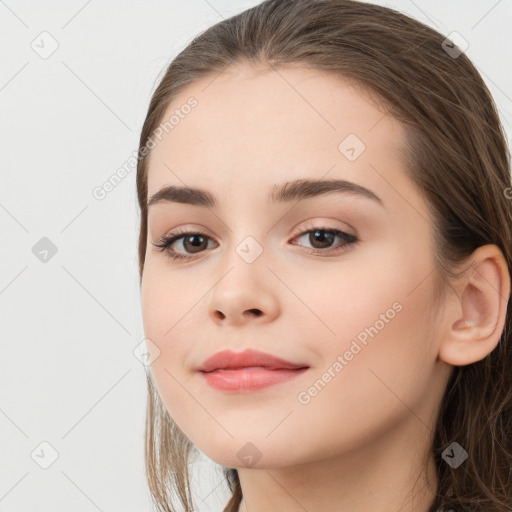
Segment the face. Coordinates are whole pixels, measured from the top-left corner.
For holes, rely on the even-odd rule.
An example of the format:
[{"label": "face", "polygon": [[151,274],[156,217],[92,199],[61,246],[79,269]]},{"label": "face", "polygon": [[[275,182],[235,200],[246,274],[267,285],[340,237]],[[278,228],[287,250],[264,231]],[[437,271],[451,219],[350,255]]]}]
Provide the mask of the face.
[{"label": "face", "polygon": [[[193,95],[197,103],[151,150],[148,170],[148,198],[167,186],[201,188],[213,196],[216,205],[205,206],[162,200],[149,207],[147,246],[141,293],[144,328],[151,357],[157,357],[150,367],[157,389],[171,417],[193,444],[214,461],[226,467],[241,467],[250,455],[253,467],[268,468],[304,463],[339,455],[377,439],[394,425],[412,421],[421,428],[418,435],[424,437],[425,429],[418,418],[427,418],[434,401],[432,387],[438,348],[430,318],[433,284],[432,224],[425,200],[406,173],[397,149],[405,142],[403,126],[379,107],[357,86],[325,72],[291,66],[278,72],[239,66],[236,70],[195,83],[174,100],[164,117],[165,121]],[[259,350],[308,368],[289,379],[258,389],[233,391],[212,387],[197,369],[207,358],[224,349],[241,353],[247,349]],[[347,192],[347,188],[320,194],[313,184],[306,195],[290,195],[286,201],[271,201],[285,183],[300,180],[345,181],[367,189],[366,193]],[[179,230],[180,236],[163,251],[154,244]],[[190,259],[170,259],[172,253]]]}]

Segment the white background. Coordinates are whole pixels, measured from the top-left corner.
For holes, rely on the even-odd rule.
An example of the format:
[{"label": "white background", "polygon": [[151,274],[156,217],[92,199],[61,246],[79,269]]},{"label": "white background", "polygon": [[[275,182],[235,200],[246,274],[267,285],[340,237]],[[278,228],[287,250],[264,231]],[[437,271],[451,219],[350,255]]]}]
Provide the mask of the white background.
[{"label": "white background", "polygon": [[[108,511],[113,512],[150,511],[150,502],[143,469],[143,435],[146,400],[145,368],[132,352],[144,337],[140,309],[137,261],[139,214],[136,200],[135,169],[101,201],[91,194],[137,151],[140,132],[152,91],[173,57],[201,30],[260,2],[254,1],[214,0],[89,1],[33,2],[18,0],[0,0],[0,236],[0,512]],[[398,0],[390,2],[375,2],[404,12],[447,35],[456,30],[470,43],[466,53],[478,67],[499,107],[501,118],[510,139],[512,123],[512,0]],[[202,475],[198,511],[221,510],[228,496],[222,481]],[[58,251],[45,262],[36,257],[32,248],[45,236]],[[30,45],[50,48],[52,38],[59,44],[56,52],[44,59]],[[205,458],[201,467],[216,471],[220,469]],[[50,462],[53,449],[59,456],[46,470],[39,465]],[[39,36],[45,30],[52,36]]]}]

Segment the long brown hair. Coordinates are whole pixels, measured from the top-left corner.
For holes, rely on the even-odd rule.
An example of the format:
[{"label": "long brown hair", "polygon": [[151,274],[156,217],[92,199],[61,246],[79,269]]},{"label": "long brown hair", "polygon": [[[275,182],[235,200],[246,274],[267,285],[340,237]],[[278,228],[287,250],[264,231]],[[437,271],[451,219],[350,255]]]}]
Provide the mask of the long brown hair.
[{"label": "long brown hair", "polygon": [[[172,61],[152,97],[140,138],[137,185],[141,217],[138,253],[141,284],[147,239],[147,145],[172,100],[191,83],[207,76],[214,77],[226,69],[241,63],[275,68],[295,63],[316,70],[327,70],[354,80],[384,104],[389,113],[406,125],[408,176],[420,187],[434,214],[436,277],[440,292],[460,275],[455,271],[477,247],[494,243],[501,249],[512,275],[512,228],[510,154],[495,103],[483,80],[469,59],[435,30],[390,8],[349,0],[268,0],[237,15],[216,24],[199,35]],[[500,343],[487,357],[473,364],[454,367],[440,407],[432,449],[438,476],[437,494],[430,512],[443,509],[509,512],[512,504],[512,351],[510,302]],[[145,446],[146,472],[152,499],[158,511],[173,512],[172,497],[176,494],[187,512],[193,510],[187,462],[192,445],[169,416],[148,373],[148,397]],[[224,467],[224,474],[232,496],[223,512],[236,512],[243,497],[237,470]],[[442,451],[454,440],[469,453],[463,470],[451,468],[442,458]]]}]

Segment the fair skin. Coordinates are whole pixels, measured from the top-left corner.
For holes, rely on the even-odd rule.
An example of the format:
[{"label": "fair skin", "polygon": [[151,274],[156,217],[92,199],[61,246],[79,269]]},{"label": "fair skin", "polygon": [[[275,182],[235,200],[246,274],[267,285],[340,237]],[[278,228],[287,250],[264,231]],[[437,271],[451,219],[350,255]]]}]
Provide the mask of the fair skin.
[{"label": "fair skin", "polygon": [[[435,469],[430,456],[427,472],[421,460],[429,454],[436,415],[453,365],[467,365],[482,359],[495,348],[503,328],[510,280],[503,256],[496,246],[483,246],[471,256],[472,269],[445,297],[437,319],[433,322],[433,224],[423,196],[404,172],[404,164],[394,150],[405,141],[402,125],[374,104],[362,90],[335,76],[295,65],[276,71],[241,66],[192,84],[173,101],[164,118],[194,95],[199,104],[150,151],[148,198],[167,185],[206,188],[217,200],[215,208],[163,202],[149,208],[147,249],[141,292],[145,334],[161,351],[150,369],[167,411],[182,431],[203,453],[222,466],[238,469],[244,498],[240,512],[340,512],[427,512],[433,500],[426,481],[435,489]],[[249,393],[228,393],[211,388],[194,369],[208,357],[221,350],[241,351],[252,347],[294,362],[307,362],[310,370],[292,380]],[[273,205],[265,199],[275,185],[299,179],[348,180],[373,191],[383,203],[355,195],[335,193]],[[378,331],[356,355],[305,404],[297,397],[312,387],[364,331],[378,326]],[[172,260],[152,244],[178,227],[207,238],[198,253],[181,237],[170,250],[193,258],[188,262]],[[358,237],[359,243],[346,247],[337,235],[329,246],[312,237],[316,228],[341,230]],[[355,134],[367,148],[352,162],[337,147],[348,134]],[[264,251],[250,264],[235,249],[247,236],[252,236]],[[255,463],[247,465],[237,454],[243,447],[255,455]]]}]

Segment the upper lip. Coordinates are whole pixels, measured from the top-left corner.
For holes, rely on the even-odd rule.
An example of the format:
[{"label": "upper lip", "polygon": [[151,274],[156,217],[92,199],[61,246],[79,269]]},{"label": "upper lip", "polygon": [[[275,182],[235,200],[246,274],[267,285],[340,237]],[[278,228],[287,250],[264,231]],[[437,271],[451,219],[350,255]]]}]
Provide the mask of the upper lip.
[{"label": "upper lip", "polygon": [[249,349],[239,353],[228,350],[224,350],[217,353],[205,360],[197,371],[208,372],[220,369],[235,369],[247,367],[264,367],[270,369],[296,369],[309,367],[305,364],[297,364],[280,358],[273,355],[256,350]]}]

